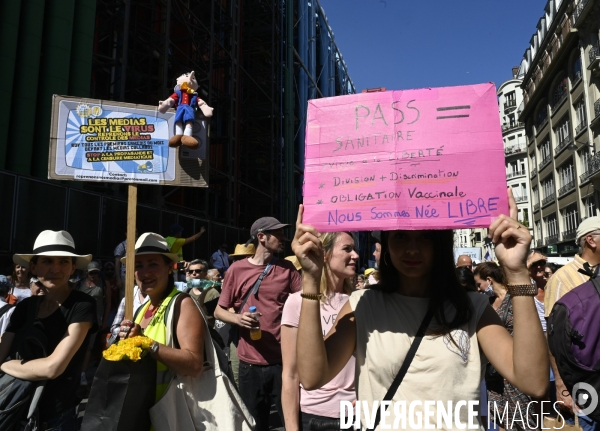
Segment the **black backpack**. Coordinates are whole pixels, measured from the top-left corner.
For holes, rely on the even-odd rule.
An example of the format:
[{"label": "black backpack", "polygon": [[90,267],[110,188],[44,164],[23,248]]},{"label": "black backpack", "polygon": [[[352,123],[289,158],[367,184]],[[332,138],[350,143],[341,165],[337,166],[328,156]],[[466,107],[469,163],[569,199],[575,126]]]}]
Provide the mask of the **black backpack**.
[{"label": "black backpack", "polygon": [[[590,266],[586,263],[583,270],[578,270],[584,274],[590,276],[590,280],[578,286],[567,293],[556,302],[548,319],[547,331],[549,348],[555,359],[559,373],[572,397],[574,402],[582,409],[591,408],[591,412],[584,412],[595,421],[600,421],[600,403],[596,394],[600,394],[600,314],[600,281],[591,270]],[[595,409],[592,405],[596,402]]]},{"label": "black backpack", "polygon": [[[38,403],[40,399],[45,385],[45,381],[30,381],[19,379],[4,373],[0,371],[0,431],[15,431],[19,430],[30,431],[37,430],[39,425],[38,416]],[[37,297],[29,302],[27,313],[27,321],[23,328],[16,333],[13,343],[18,343],[16,347],[17,355],[16,359],[26,361],[39,358],[46,357],[48,343],[45,335],[40,329],[35,327],[35,321],[41,299]],[[3,314],[7,311],[4,307],[0,312]]]}]

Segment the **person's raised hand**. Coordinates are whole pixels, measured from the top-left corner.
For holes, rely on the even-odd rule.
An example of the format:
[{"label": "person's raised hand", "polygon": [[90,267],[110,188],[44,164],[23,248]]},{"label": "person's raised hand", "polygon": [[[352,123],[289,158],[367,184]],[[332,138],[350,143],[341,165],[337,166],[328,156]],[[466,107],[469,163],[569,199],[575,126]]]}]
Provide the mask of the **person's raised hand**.
[{"label": "person's raised hand", "polygon": [[320,234],[312,225],[302,224],[304,207],[300,204],[296,225],[296,231],[291,246],[294,253],[301,265],[304,274],[309,275],[315,278],[320,278],[324,262],[324,253],[322,244],[319,238]]},{"label": "person's raised hand", "polygon": [[527,272],[526,261],[532,237],[527,228],[517,221],[517,207],[512,192],[511,187],[507,189],[510,216],[502,214],[490,225],[489,232],[489,236],[495,245],[495,253],[498,260],[505,270],[511,273]]}]

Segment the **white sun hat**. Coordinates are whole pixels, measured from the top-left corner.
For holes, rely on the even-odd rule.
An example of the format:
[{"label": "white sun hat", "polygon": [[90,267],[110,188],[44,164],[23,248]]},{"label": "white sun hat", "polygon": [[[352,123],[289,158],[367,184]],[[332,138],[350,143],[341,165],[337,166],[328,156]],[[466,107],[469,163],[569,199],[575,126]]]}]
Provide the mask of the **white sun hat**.
[{"label": "white sun hat", "polygon": [[[154,233],[148,232],[141,235],[135,243],[135,255],[154,254],[161,254],[167,257],[176,264],[179,260],[178,254],[171,253],[167,241],[161,235]],[[120,259],[122,263],[126,263],[126,256]]]},{"label": "white sun hat", "polygon": [[92,254],[84,255],[80,255],[76,253],[75,246],[72,236],[66,231],[59,231],[45,230],[39,234],[35,241],[32,253],[28,254],[13,254],[13,262],[22,266],[28,267],[33,256],[67,256],[76,258],[76,267],[79,269],[85,269],[92,258]]}]

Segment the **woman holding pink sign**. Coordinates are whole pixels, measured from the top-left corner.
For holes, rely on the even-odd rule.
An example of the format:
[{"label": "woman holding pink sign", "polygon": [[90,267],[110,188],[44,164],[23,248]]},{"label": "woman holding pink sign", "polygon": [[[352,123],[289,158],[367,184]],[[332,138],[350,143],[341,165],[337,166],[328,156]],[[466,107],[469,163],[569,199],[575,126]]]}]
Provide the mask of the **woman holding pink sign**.
[{"label": "woman holding pink sign", "polygon": [[[323,340],[319,306],[319,288],[324,256],[319,232],[311,226],[302,224],[303,209],[301,205],[292,247],[303,268],[302,304],[297,336],[297,366],[301,385],[309,391],[323,386],[338,374],[353,354],[356,358],[357,405],[361,405],[361,411],[345,404],[345,416],[356,414],[367,429],[375,429],[380,422],[400,420],[396,407],[405,405],[403,428],[422,428],[462,429],[473,420],[476,428],[483,429],[478,413],[479,388],[487,360],[510,382],[520,390],[533,397],[543,398],[548,386],[546,344],[534,303],[537,290],[531,283],[525,263],[531,239],[528,229],[516,220],[517,206],[509,190],[510,217],[501,214],[491,225],[488,233],[496,245],[495,252],[506,274],[507,286],[513,299],[514,333],[512,338],[484,295],[465,291],[456,278],[453,257],[453,232],[439,230],[383,231],[380,266],[381,282],[370,289],[354,292],[341,310],[333,327]],[[374,410],[375,402],[388,401],[388,407]],[[422,422],[416,425],[410,412]],[[520,428],[519,421],[508,426]]]}]

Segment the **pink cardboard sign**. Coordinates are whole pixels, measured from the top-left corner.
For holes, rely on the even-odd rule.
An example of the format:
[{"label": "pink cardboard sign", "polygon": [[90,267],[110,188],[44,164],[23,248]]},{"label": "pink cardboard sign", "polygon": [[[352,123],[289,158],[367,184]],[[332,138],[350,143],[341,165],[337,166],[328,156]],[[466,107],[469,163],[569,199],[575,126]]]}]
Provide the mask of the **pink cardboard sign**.
[{"label": "pink cardboard sign", "polygon": [[304,193],[304,222],[311,224],[321,231],[416,229],[447,229],[488,227],[495,217],[508,211],[503,145],[495,86],[490,83],[477,85],[369,93],[319,99],[309,101],[308,112]]}]

